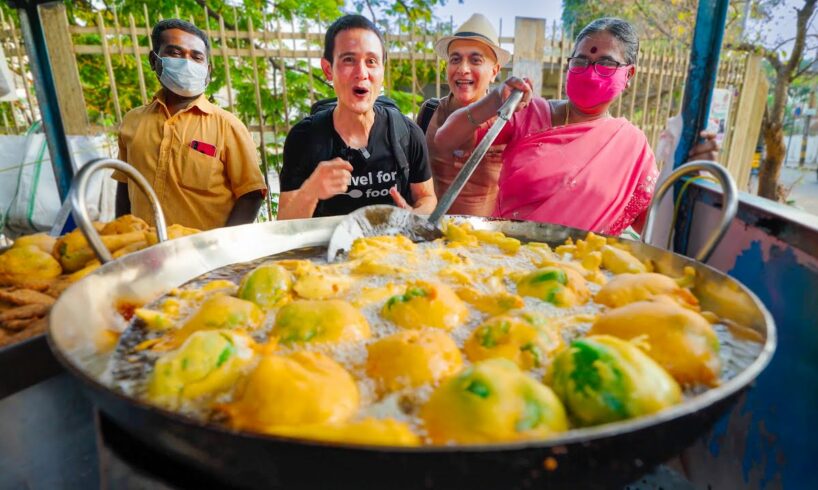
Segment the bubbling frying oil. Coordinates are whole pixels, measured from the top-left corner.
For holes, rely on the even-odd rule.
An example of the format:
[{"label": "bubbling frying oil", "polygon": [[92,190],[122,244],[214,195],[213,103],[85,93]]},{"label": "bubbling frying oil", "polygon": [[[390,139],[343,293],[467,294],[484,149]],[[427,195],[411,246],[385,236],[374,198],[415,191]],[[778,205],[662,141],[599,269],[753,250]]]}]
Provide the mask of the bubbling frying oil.
[{"label": "bubbling frying oil", "polygon": [[[566,345],[586,334],[597,317],[607,311],[606,307],[591,300],[576,305],[547,296],[537,297],[518,295],[525,277],[544,266],[562,268],[575,275],[585,275],[585,287],[592,297],[617,274],[594,263],[594,254],[576,245],[585,243],[603,247],[604,239],[590,235],[588,240],[554,252],[544,244],[516,244],[497,236],[477,235],[466,227],[444,240],[412,245],[410,251],[375,246],[361,257],[338,264],[325,264],[325,248],[307,248],[221,268],[202,275],[146,306],[142,312],[167,312],[174,322],[170,328],[157,328],[146,320],[145,314],[135,319],[121,337],[107,373],[114,386],[130,396],[150,400],[150,385],[158,359],[170,353],[157,347],[192,316],[207,298],[215,294],[235,295],[242,278],[261,264],[278,262],[294,272],[294,261],[307,261],[330,277],[303,294],[333,295],[332,288],[314,293],[315,288],[329,287],[327,281],[340,277],[335,299],[347,300],[358,309],[369,325],[370,337],[352,341],[319,343],[301,342],[286,343],[277,339],[274,328],[277,316],[286,302],[264,310],[260,327],[246,331],[259,347],[260,355],[287,355],[297,352],[320,352],[333,360],[351,375],[358,390],[359,406],[350,420],[393,420],[405,424],[424,443],[431,443],[422,415],[422,409],[440,384],[440,380],[385,392],[367,370],[368,347],[379,340],[407,330],[384,316],[385,303],[395,296],[409,297],[407,284],[443,283],[462,296],[473,300],[463,302],[468,312],[467,320],[446,331],[462,354],[461,373],[475,366],[464,351],[466,342],[482,324],[502,313],[503,300],[491,307],[487,298],[514,298],[515,310],[546,319],[547,328],[556,329]],[[759,343],[735,337],[724,323],[714,323],[713,327],[720,344],[721,382],[732,378],[756,358],[762,347]],[[220,408],[235,403],[238,389],[230,388],[205,401],[184,399],[172,408],[198,420],[230,425],[230,412]],[[554,356],[523,370],[524,375],[542,385]],[[692,397],[708,388],[697,385],[685,386],[684,397]],[[618,250],[611,262],[613,269],[622,269]],[[243,368],[243,378],[251,372],[255,362]],[[291,291],[290,297],[296,299],[300,295]],[[475,301],[475,295],[485,299]]]}]

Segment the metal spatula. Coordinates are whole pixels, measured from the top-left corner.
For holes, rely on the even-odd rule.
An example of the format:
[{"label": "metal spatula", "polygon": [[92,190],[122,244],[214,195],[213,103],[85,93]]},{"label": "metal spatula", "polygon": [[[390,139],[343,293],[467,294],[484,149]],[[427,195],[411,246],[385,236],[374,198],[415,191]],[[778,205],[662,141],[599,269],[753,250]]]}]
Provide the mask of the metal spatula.
[{"label": "metal spatula", "polygon": [[498,112],[498,117],[457,175],[428,218],[415,214],[408,210],[389,205],[375,205],[363,207],[349,214],[336,227],[331,237],[328,247],[328,261],[332,262],[340,252],[349,250],[354,240],[361,237],[389,235],[404,235],[414,241],[429,241],[443,236],[438,224],[455,200],[483,157],[513,113],[523,96],[522,91],[514,90]]}]

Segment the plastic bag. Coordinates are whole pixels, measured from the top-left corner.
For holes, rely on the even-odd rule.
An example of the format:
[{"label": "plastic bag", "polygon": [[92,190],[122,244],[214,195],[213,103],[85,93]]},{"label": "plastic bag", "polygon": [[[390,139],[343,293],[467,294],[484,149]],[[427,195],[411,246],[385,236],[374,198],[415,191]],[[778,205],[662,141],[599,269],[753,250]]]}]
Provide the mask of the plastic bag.
[{"label": "plastic bag", "polygon": [[11,100],[16,98],[15,87],[12,74],[10,70],[1,44],[0,45],[0,97],[3,100]]},{"label": "plastic bag", "polygon": [[[668,119],[665,128],[660,135],[654,152],[657,163],[662,165],[656,186],[657,190],[672,172],[675,153],[682,132],[683,122],[680,114]],[[649,244],[665,249],[667,245],[667,240],[671,229],[673,218],[673,193],[669,192],[665,197],[656,215],[651,238]]]},{"label": "plastic bag", "polygon": [[[44,134],[31,131],[25,135],[0,135],[0,231],[11,237],[50,230],[57,220],[57,216],[62,206]],[[91,219],[109,221],[114,219],[115,183],[110,177],[111,170],[97,172],[89,183],[87,198]],[[111,150],[106,135],[94,136],[72,136],[68,138],[74,169],[93,159],[108,156]]]}]

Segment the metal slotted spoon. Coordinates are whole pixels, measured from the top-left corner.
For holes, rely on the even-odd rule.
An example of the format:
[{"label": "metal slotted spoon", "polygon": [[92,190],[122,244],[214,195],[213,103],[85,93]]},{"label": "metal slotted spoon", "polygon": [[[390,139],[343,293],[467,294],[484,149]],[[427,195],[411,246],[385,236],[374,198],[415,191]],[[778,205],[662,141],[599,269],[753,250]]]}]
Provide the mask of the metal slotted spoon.
[{"label": "metal slotted spoon", "polygon": [[457,175],[428,218],[414,213],[409,210],[390,205],[373,205],[360,208],[347,215],[335,228],[328,244],[327,260],[331,263],[342,251],[348,251],[356,238],[387,235],[404,235],[414,241],[430,241],[443,236],[439,223],[442,217],[449,209],[498,135],[510,118],[523,96],[523,91],[514,90],[498,111],[497,118]]}]

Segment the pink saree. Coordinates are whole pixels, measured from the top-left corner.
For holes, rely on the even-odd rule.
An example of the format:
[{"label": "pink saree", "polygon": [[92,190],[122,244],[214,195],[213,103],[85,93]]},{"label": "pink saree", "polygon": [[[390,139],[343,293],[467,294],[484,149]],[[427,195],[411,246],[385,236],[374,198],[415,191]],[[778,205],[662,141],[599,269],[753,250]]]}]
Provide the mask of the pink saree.
[{"label": "pink saree", "polygon": [[658,174],[653,153],[643,132],[623,118],[607,118],[589,122],[552,127],[550,105],[544,99],[535,98],[527,108],[516,113],[494,144],[507,143],[499,181],[498,201],[495,216],[507,218],[553,223],[613,235],[619,234],[644,213],[651,199]]}]

